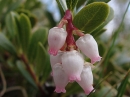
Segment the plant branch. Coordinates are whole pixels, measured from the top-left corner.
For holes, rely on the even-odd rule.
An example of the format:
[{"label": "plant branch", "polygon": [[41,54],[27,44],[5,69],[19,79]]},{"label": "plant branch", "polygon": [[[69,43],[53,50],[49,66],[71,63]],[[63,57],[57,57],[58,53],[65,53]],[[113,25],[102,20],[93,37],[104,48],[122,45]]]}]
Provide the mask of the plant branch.
[{"label": "plant branch", "polygon": [[36,76],[33,70],[30,66],[26,57],[22,54],[20,57],[20,58],[24,63],[25,65],[27,70],[33,79],[41,93],[43,94],[41,95],[45,95],[45,93],[43,89]]}]

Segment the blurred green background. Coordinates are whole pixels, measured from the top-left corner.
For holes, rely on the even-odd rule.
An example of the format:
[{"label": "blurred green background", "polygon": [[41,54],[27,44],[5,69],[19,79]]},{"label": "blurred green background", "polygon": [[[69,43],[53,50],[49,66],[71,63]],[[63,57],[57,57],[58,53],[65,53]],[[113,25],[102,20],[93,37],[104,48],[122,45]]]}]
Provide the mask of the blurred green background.
[{"label": "blurred green background", "polygon": [[[81,9],[88,4],[95,2],[105,2],[109,4],[114,11],[114,16],[109,20],[113,19],[108,25],[104,25],[102,29],[97,29],[94,31],[99,31],[101,33],[96,33],[93,31],[92,33],[97,41],[99,48],[99,52],[102,57],[101,62],[94,64],[95,68],[93,69],[94,81],[93,85],[96,91],[87,96],[85,95],[83,91],[77,83],[69,83],[67,87],[66,86],[67,93],[61,94],[54,93],[55,86],[51,74],[51,70],[48,52],[48,45],[47,40],[48,30],[53,27],[56,26],[64,14],[64,12],[62,8],[62,4],[57,0],[0,0],[0,97],[130,97],[130,21],[130,13],[129,0],[77,0],[77,5],[73,12],[75,16],[75,14]],[[109,13],[110,16],[113,16],[112,14]]]}]

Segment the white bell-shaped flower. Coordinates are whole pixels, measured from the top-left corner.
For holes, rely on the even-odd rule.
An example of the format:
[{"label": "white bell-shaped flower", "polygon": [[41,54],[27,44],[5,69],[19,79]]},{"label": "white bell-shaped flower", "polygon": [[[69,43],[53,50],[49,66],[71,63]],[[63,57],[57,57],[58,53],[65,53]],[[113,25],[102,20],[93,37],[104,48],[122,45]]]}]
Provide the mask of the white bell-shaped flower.
[{"label": "white bell-shaped flower", "polygon": [[62,28],[54,27],[49,30],[48,40],[49,48],[49,52],[50,54],[55,56],[60,49],[61,49],[65,42],[67,36],[67,32]]},{"label": "white bell-shaped flower", "polygon": [[79,38],[76,42],[77,47],[88,57],[91,59],[91,63],[94,64],[96,62],[101,60],[101,57],[99,55],[97,42],[95,40],[92,35],[88,34],[85,34],[85,35]]},{"label": "white bell-shaped flower", "polygon": [[66,92],[65,87],[68,83],[68,77],[64,71],[63,72],[62,65],[59,63],[58,63],[54,65],[53,68],[53,74],[54,82],[56,86],[56,87],[54,91],[58,93],[62,93],[61,92],[65,93]]},{"label": "white bell-shaped flower", "polygon": [[77,81],[78,84],[82,87],[85,92],[86,95],[87,93],[87,95],[94,89],[92,85],[93,85],[93,75],[91,70],[91,66],[87,63],[85,63],[83,70],[81,74],[81,81]]},{"label": "white bell-shaped flower", "polygon": [[77,50],[71,50],[73,51],[68,51],[63,53],[62,58],[62,65],[65,72],[68,76],[70,82],[75,81],[80,81],[81,80],[80,75],[83,69],[84,61],[82,57],[79,52],[75,51]]},{"label": "white bell-shaped flower", "polygon": [[62,51],[59,51],[56,56],[50,55],[50,59],[51,67],[52,67],[57,63],[61,63],[61,57],[63,53]]},{"label": "white bell-shaped flower", "polygon": [[[56,56],[50,55],[50,59],[51,67],[52,69],[53,67],[56,63],[61,63],[61,57],[63,53],[62,51],[59,51]],[[51,74],[53,77],[53,68]]]}]

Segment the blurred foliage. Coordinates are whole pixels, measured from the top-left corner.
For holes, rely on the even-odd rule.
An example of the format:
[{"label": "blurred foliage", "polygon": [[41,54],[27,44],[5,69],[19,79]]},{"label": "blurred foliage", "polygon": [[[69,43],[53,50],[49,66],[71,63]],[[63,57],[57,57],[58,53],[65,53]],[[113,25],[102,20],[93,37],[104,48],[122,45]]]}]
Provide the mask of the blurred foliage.
[{"label": "blurred foliage", "polygon": [[[94,80],[95,93],[91,93],[87,96],[83,94],[83,90],[79,86],[77,83],[69,83],[67,87],[67,93],[63,94],[57,94],[53,92],[55,87],[51,75],[51,68],[49,59],[48,50],[47,40],[48,30],[52,27],[56,26],[57,23],[54,18],[52,13],[48,11],[45,5],[39,0],[0,0],[0,97],[130,97],[130,56],[129,52],[130,48],[129,41],[130,43],[130,34],[128,30],[125,29],[129,26],[124,21],[127,10],[128,11],[129,3],[123,14],[123,17],[120,18],[122,21],[117,29],[112,36],[106,41],[101,38],[101,34],[107,30],[105,27],[114,17],[114,10],[106,4],[111,0],[66,0],[68,8],[72,11],[73,15],[73,24],[81,30],[85,31],[85,33],[90,33],[94,36],[98,43],[100,55],[102,56],[102,61],[96,64],[93,70]],[[63,5],[57,0],[56,0],[59,10],[61,16],[65,15],[64,14]],[[83,7],[79,12],[79,8]],[[125,0],[124,3],[128,3]]]}]

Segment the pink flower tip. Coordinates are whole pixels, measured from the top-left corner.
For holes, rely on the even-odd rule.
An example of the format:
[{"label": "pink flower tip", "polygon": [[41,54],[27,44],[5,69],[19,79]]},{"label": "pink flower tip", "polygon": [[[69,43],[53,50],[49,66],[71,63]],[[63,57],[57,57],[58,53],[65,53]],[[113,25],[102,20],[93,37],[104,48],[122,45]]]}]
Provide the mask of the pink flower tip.
[{"label": "pink flower tip", "polygon": [[60,93],[63,92],[61,93],[66,93],[66,90],[63,88],[56,87],[56,89],[54,90],[56,93]]},{"label": "pink flower tip", "polygon": [[[91,87],[90,87],[86,89],[85,88],[85,93],[86,95],[90,94],[90,91],[91,93],[93,89],[94,89],[92,85]],[[93,92],[94,92],[94,91],[93,90]]]},{"label": "pink flower tip", "polygon": [[50,48],[48,52],[49,52],[50,55],[56,56],[58,52],[57,50],[53,49]]},{"label": "pink flower tip", "polygon": [[91,63],[94,64],[96,62],[100,61],[102,57],[99,56],[91,59]]},{"label": "pink flower tip", "polygon": [[81,80],[80,76],[76,76],[72,75],[74,76],[69,76],[69,80],[70,82],[77,81],[81,81]]}]

